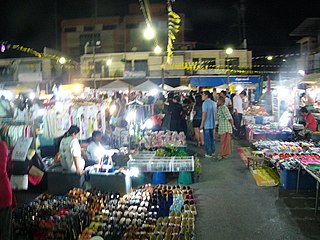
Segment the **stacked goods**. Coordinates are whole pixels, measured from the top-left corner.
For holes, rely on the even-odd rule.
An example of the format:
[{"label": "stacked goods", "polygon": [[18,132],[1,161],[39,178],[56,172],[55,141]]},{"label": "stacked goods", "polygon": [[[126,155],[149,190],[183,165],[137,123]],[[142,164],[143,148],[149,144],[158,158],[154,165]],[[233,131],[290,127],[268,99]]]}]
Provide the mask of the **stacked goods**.
[{"label": "stacked goods", "polygon": [[197,214],[193,190],[188,186],[175,185],[177,186],[159,185],[153,188],[149,183],[121,197],[118,193],[87,192],[80,189],[72,189],[64,196],[55,196],[44,194],[28,204],[15,210],[14,215],[14,229],[16,238],[22,237],[25,239],[66,239],[70,240],[75,239],[88,240],[94,237],[102,239],[190,239],[194,238],[195,216]]}]

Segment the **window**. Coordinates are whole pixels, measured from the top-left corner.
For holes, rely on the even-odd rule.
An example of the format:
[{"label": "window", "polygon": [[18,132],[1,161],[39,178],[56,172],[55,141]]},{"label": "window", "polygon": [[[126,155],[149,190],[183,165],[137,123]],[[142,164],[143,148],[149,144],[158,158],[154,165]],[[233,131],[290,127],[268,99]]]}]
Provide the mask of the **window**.
[{"label": "window", "polygon": [[108,30],[115,30],[117,27],[117,25],[103,25],[103,30],[107,31]]},{"label": "window", "polygon": [[77,28],[76,30],[76,27],[65,27],[64,30],[65,33],[72,32],[76,32]]},{"label": "window", "polygon": [[194,58],[193,57],[192,62],[199,62],[199,58]]},{"label": "window", "polygon": [[84,31],[88,32],[89,31],[94,31],[94,26],[84,26]]},{"label": "window", "polygon": [[308,52],[308,42],[307,41],[303,43],[302,42],[301,51],[303,53]]},{"label": "window", "polygon": [[202,58],[202,64],[205,69],[215,69],[216,67],[216,59],[214,58]]},{"label": "window", "polygon": [[[92,43],[94,43],[98,41],[101,41],[101,37],[99,33],[94,33],[96,34],[82,34],[79,36],[79,40],[80,44],[79,43],[80,49],[80,55],[84,54],[85,50],[84,49],[87,42],[91,43],[89,44],[90,46],[94,45]],[[92,49],[91,47],[90,49]],[[89,51],[89,48],[88,49]]]},{"label": "window", "polygon": [[240,66],[239,59],[240,58],[226,58],[225,61],[225,66],[232,69],[239,69],[239,64]]},{"label": "window", "polygon": [[135,29],[139,28],[139,23],[128,23],[126,26],[127,29]]},{"label": "window", "polygon": [[148,64],[147,60],[135,60],[134,63],[134,70],[137,71],[143,71],[147,73],[148,69]]},{"label": "window", "polygon": [[125,60],[125,71],[132,71],[132,61],[130,60]]}]

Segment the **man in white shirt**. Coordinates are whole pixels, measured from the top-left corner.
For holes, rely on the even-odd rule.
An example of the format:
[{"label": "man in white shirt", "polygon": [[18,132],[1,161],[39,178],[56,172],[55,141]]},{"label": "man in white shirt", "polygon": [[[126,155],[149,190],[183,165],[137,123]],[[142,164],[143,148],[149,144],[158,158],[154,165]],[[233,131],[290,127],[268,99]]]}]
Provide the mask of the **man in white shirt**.
[{"label": "man in white shirt", "polygon": [[243,100],[245,97],[247,92],[243,91],[241,93],[236,95],[233,99],[234,117],[235,124],[236,128],[235,135],[237,137],[239,137],[241,124],[242,120],[243,110]]}]

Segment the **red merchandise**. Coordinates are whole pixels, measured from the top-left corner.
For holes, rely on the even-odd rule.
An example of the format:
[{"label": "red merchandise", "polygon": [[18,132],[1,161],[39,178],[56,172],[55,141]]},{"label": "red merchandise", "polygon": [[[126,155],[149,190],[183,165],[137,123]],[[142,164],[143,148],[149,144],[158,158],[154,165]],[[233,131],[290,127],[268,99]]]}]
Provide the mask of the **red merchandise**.
[{"label": "red merchandise", "polygon": [[308,124],[307,128],[313,130],[311,131],[316,131],[317,125],[317,123],[315,118],[310,112],[305,118],[305,119]]},{"label": "red merchandise", "polygon": [[0,194],[0,208],[5,208],[11,206],[12,206],[12,191],[9,179],[7,172],[8,156],[8,149],[7,145],[4,141],[0,141]]}]

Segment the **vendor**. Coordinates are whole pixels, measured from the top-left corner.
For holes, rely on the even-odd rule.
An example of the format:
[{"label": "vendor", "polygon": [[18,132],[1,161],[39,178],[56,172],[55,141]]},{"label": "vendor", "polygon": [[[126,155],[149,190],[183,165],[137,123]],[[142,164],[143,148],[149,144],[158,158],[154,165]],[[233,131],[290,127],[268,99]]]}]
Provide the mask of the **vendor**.
[{"label": "vendor", "polygon": [[313,132],[315,132],[317,128],[317,122],[314,116],[310,113],[309,112],[306,107],[302,107],[300,110],[301,116],[302,114],[303,120],[304,118],[306,122],[305,129],[307,129]]},{"label": "vendor", "polygon": [[105,152],[103,147],[101,144],[102,133],[99,131],[94,131],[92,134],[92,140],[88,146],[86,152],[87,153],[88,161],[86,161],[86,166],[92,165],[96,164],[101,163],[103,156],[104,158]]},{"label": "vendor", "polygon": [[85,163],[81,156],[81,148],[78,139],[80,130],[79,127],[75,126],[76,125],[71,125],[69,129],[64,135],[62,140],[61,141],[59,150],[60,154],[60,159],[63,169],[71,172],[75,172],[79,175],[82,175],[85,164]]}]

